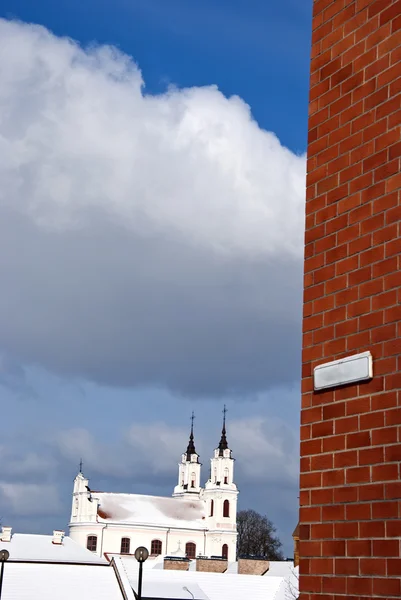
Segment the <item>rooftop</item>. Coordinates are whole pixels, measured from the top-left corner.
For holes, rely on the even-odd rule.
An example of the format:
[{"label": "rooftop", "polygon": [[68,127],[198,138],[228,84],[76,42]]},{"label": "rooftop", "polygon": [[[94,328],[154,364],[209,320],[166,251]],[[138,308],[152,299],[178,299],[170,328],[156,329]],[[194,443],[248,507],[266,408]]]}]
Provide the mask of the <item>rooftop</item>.
[{"label": "rooftop", "polygon": [[[180,600],[185,598],[199,600],[242,600],[247,597],[253,600],[286,600],[290,590],[288,577],[271,574],[269,576],[239,575],[235,572],[217,573],[201,572],[191,569],[187,571],[163,570],[162,557],[149,562],[149,560],[144,563],[146,571],[143,580],[143,598],[155,600],[160,599],[169,599]],[[132,587],[136,592],[138,581],[138,562],[132,557],[114,557],[117,570],[123,573]],[[291,566],[291,562],[285,570],[288,575]]]},{"label": "rooftop", "polygon": [[38,562],[76,563],[85,564],[94,564],[103,565],[108,564],[106,560],[97,556],[76,543],[70,537],[64,537],[61,544],[53,544],[53,536],[49,535],[21,534],[17,533],[12,535],[10,541],[0,542],[0,547],[9,551],[10,554],[9,561]]},{"label": "rooftop", "polygon": [[[123,595],[113,568],[109,566],[96,565],[58,564],[45,563],[41,564],[21,562],[5,562],[4,569],[2,595],[2,600],[76,600],[81,597],[87,600],[123,600]],[[134,600],[133,594],[128,598]]]},{"label": "rooftop", "polygon": [[190,528],[207,529],[204,521],[205,513],[205,506],[203,501],[196,497],[192,499],[182,498],[173,498],[132,494],[106,493],[94,493],[100,504],[98,511],[99,522],[130,523],[144,525],[185,529]]}]

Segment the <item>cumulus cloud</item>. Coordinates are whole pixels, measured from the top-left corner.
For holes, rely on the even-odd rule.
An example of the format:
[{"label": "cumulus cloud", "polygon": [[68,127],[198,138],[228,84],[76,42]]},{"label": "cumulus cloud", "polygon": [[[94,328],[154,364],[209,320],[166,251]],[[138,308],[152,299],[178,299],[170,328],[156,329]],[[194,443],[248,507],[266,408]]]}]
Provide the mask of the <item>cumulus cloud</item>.
[{"label": "cumulus cloud", "polygon": [[60,513],[61,507],[61,503],[56,485],[43,484],[11,483],[0,481],[0,506],[7,509],[7,515],[22,517],[41,515],[56,515]]},{"label": "cumulus cloud", "polygon": [[0,351],[21,364],[37,364],[55,372],[115,385],[160,385],[185,394],[207,394],[259,390],[297,377],[305,160],[282,146],[274,134],[261,129],[252,118],[249,107],[238,97],[227,98],[215,87],[172,89],[155,96],[145,94],[142,74],[131,58],[110,47],[81,48],[71,40],[57,38],[41,27],[0,20],[0,97],[3,117],[0,123],[0,212],[0,276],[3,284],[0,300]]},{"label": "cumulus cloud", "polygon": [[[128,426],[116,443],[112,443],[108,440],[101,440],[85,429],[68,429],[58,433],[51,441],[52,445],[59,450],[60,456],[72,464],[78,464],[80,457],[85,457],[85,472],[95,478],[111,475],[123,478],[143,478],[144,483],[152,484],[155,480],[155,476],[164,475],[174,486],[177,473],[177,465],[187,445],[189,431],[159,421],[150,424],[136,423]],[[254,417],[231,420],[229,427],[229,442],[236,460],[237,478],[248,485],[257,481],[267,484],[298,484],[298,431],[292,428],[279,418]],[[216,436],[216,431],[206,431],[200,436],[196,436],[196,449],[204,466],[202,480],[205,481],[209,475],[209,461],[219,440]]]}]

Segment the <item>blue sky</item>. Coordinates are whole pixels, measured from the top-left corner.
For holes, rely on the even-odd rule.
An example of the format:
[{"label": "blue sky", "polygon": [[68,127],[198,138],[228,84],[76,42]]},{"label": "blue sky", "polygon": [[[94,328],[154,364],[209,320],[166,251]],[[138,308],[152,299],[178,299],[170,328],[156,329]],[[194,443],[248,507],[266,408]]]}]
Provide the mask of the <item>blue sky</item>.
[{"label": "blue sky", "polygon": [[[0,263],[0,273],[7,292],[0,302],[0,408],[7,418],[0,447],[0,517],[19,531],[48,531],[68,523],[71,483],[81,456],[94,488],[169,495],[175,485],[177,461],[186,444],[191,410],[196,412],[196,439],[205,467],[219,438],[223,403],[228,405],[228,439],[235,455],[241,507],[265,512],[276,524],[288,555],[292,552],[290,534],[297,520],[297,493],[304,156],[306,142],[311,3],[294,0],[272,2],[164,0],[60,1],[3,0],[0,10],[6,43],[0,58],[6,66],[2,85],[7,117],[0,154],[7,163],[1,179],[6,183],[0,203],[3,212],[0,251],[10,259]],[[25,24],[36,23],[53,32],[40,33]],[[159,445],[165,458],[160,462],[150,449]],[[104,44],[119,48],[120,55],[104,53]],[[60,40],[71,37],[82,49]]]}]

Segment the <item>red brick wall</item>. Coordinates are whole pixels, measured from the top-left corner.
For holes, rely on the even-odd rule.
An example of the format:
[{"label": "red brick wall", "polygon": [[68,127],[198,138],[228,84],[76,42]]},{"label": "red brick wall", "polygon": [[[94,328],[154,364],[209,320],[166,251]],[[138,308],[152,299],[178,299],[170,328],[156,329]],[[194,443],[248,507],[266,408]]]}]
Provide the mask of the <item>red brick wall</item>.
[{"label": "red brick wall", "polygon": [[[300,498],[300,587],[302,600],[381,597],[394,598],[401,596],[401,488],[400,473],[401,447],[401,202],[400,198],[401,114],[401,0],[314,0],[313,11],[305,249]],[[313,393],[313,366],[365,350],[372,351],[374,375],[373,381],[319,393]]]}]

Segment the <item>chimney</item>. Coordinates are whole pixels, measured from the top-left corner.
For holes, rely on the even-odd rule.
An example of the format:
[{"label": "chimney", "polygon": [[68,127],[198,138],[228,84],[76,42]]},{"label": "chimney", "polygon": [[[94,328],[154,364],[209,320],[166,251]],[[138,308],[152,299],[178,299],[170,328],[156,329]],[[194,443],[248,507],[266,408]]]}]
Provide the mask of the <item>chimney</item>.
[{"label": "chimney", "polygon": [[227,570],[228,565],[228,561],[226,558],[214,556],[210,558],[206,557],[200,557],[196,558],[196,571],[200,572],[204,572],[223,573]]},{"label": "chimney", "polygon": [[165,557],[164,560],[164,570],[175,570],[188,571],[189,569],[190,560],[188,558],[184,558],[173,556],[175,557]]},{"label": "chimney", "polygon": [[64,531],[58,530],[54,530],[53,533],[52,543],[55,545],[61,545],[63,544],[63,540],[65,533]]},{"label": "chimney", "polygon": [[2,542],[11,542],[12,532],[12,528],[3,526],[1,534],[0,539]]},{"label": "chimney", "polygon": [[242,574],[251,575],[261,576],[265,574],[269,569],[270,564],[268,559],[255,557],[240,557],[238,561],[238,574]]}]

